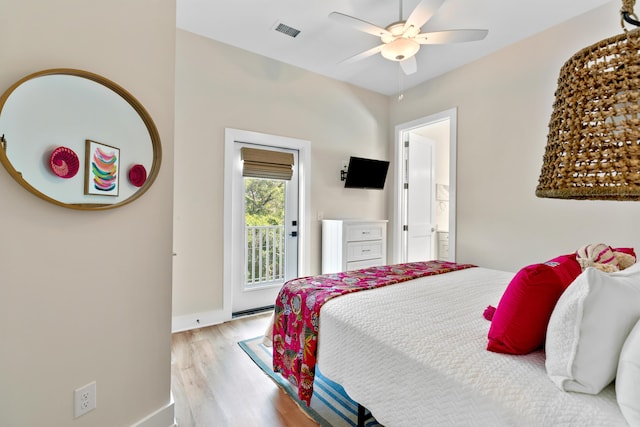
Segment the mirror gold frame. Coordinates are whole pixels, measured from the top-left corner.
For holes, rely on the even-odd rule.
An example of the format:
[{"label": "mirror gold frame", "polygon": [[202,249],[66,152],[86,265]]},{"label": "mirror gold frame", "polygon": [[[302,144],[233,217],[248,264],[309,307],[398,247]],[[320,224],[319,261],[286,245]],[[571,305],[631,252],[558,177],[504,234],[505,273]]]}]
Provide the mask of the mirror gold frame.
[{"label": "mirror gold frame", "polygon": [[116,208],[132,202],[142,196],[154,182],[159,172],[162,155],[160,137],[157,129],[150,115],[140,102],[130,93],[118,84],[102,76],[87,71],[65,68],[57,68],[37,72],[26,76],[15,83],[0,97],[0,120],[6,103],[17,88],[30,80],[46,76],[59,75],[73,76],[89,80],[99,84],[119,95],[139,116],[147,130],[152,147],[152,158],[150,162],[150,166],[145,183],[129,196],[115,203],[103,203],[99,202],[93,203],[68,203],[46,194],[27,181],[11,162],[7,154],[7,144],[19,144],[21,141],[13,141],[4,138],[3,132],[0,128],[0,162],[14,179],[22,186],[33,194],[49,202],[63,207],[80,210],[102,210]]}]

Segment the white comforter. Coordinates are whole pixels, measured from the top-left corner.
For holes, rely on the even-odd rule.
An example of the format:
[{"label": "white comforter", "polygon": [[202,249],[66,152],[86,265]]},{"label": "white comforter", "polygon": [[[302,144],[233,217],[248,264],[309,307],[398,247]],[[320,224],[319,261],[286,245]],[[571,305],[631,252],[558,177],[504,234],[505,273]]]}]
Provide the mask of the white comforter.
[{"label": "white comforter", "polygon": [[612,385],[596,396],[560,391],[546,375],[543,350],[524,356],[515,356],[492,353],[486,350],[489,322],[483,318],[483,311],[489,305],[496,305],[513,274],[484,268],[472,268],[334,298],[325,304],[320,313],[318,367],[324,375],[343,385],[350,396],[370,410],[380,423],[388,427],[401,426],[622,426],[627,425],[618,407]]}]

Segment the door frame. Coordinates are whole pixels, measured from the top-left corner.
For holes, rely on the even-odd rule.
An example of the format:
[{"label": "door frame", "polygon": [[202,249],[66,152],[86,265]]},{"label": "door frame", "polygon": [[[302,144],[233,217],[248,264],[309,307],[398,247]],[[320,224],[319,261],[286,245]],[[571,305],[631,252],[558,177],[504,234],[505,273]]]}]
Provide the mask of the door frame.
[{"label": "door frame", "polygon": [[402,219],[403,209],[402,204],[404,156],[404,143],[406,135],[413,130],[449,119],[449,125],[449,251],[449,261],[456,261],[456,214],[457,206],[456,199],[457,129],[457,107],[450,109],[395,126],[394,159],[394,192],[392,256],[394,264],[401,262],[402,256],[403,234],[402,229],[403,223]]},{"label": "door frame", "polygon": [[237,245],[243,243],[233,239],[233,231],[237,226],[237,220],[242,214],[242,206],[238,207],[233,201],[233,192],[238,190],[238,184],[234,178],[242,175],[236,172],[243,166],[234,156],[234,143],[245,143],[259,146],[284,148],[298,151],[298,162],[299,196],[298,229],[298,276],[305,275],[310,264],[310,222],[309,218],[310,198],[310,169],[311,161],[310,154],[311,142],[305,140],[231,128],[225,128],[224,191],[224,226],[223,303],[223,313],[224,321],[232,319],[232,287],[239,279],[233,267],[232,256],[237,250]]}]

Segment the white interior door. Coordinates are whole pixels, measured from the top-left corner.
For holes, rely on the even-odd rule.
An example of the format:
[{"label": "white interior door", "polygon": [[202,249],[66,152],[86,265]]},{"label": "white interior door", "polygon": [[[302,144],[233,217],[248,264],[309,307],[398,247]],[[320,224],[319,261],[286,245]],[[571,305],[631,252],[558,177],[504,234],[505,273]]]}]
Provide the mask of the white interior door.
[{"label": "white interior door", "polygon": [[[294,156],[293,174],[290,180],[280,180],[242,177],[241,168],[233,172],[239,175],[235,180],[240,183],[233,195],[234,202],[243,208],[238,210],[237,227],[232,231],[234,241],[240,243],[234,246],[233,262],[234,276],[239,279],[232,285],[232,313],[240,313],[274,305],[275,299],[280,289],[285,282],[298,276],[299,228],[299,201],[298,150],[238,143],[234,146],[239,160],[241,147],[246,146],[267,150],[289,152]],[[269,203],[284,207],[281,212],[277,208],[278,214],[250,215],[255,209],[251,205],[263,205]],[[264,193],[257,196],[251,193]],[[252,201],[251,196],[258,199]]]},{"label": "white interior door", "polygon": [[435,204],[434,161],[435,157],[434,148],[434,141],[409,132],[408,143],[406,147],[406,184],[405,188],[406,224],[405,230],[406,252],[406,262],[425,261],[435,259]]}]

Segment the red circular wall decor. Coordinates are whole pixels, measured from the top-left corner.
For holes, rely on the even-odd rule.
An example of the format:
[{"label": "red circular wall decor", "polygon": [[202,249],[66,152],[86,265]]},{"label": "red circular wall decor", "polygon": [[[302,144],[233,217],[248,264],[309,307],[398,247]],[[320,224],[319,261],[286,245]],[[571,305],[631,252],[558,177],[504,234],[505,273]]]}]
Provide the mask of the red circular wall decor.
[{"label": "red circular wall decor", "polygon": [[50,167],[53,173],[59,177],[67,179],[76,175],[79,169],[79,161],[78,157],[74,151],[66,147],[60,146],[53,151],[50,157]]},{"label": "red circular wall decor", "polygon": [[130,168],[129,173],[129,180],[131,184],[137,187],[141,187],[145,182],[147,177],[147,173],[145,167],[140,164],[135,164]]}]

